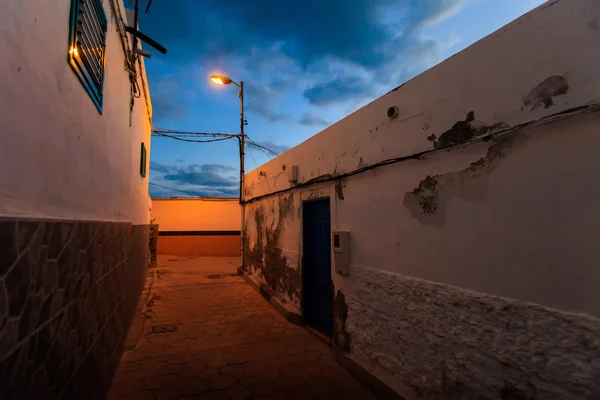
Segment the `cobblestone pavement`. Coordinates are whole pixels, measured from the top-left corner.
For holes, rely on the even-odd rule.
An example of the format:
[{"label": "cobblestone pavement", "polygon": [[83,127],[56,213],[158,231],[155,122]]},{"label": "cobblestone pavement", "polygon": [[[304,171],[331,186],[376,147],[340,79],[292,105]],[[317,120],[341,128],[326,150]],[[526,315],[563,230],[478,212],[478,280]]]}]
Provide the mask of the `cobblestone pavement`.
[{"label": "cobblestone pavement", "polygon": [[[267,302],[238,276],[233,276],[239,259],[171,257],[159,258],[159,267],[154,271],[156,278],[146,308],[147,320],[137,346],[124,354],[108,399],[150,399],[167,400],[185,398],[210,399],[375,399],[376,397],[335,361],[330,348],[303,328],[289,323],[271,308]],[[176,331],[152,334],[152,327],[174,323]]]}]

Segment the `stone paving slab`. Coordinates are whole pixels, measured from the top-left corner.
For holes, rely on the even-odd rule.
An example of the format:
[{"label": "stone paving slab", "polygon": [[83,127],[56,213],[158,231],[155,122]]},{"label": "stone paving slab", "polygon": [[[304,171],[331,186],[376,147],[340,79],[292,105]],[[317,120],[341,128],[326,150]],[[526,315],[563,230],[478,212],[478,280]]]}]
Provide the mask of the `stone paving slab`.
[{"label": "stone paving slab", "polygon": [[[137,346],[124,353],[108,399],[147,399],[156,400],[189,399],[376,399],[376,397],[335,361],[331,349],[303,328],[288,322],[239,276],[232,276],[231,269],[238,260],[159,256],[157,276],[145,314],[150,315]],[[173,323],[176,331],[152,334],[152,327]]]}]

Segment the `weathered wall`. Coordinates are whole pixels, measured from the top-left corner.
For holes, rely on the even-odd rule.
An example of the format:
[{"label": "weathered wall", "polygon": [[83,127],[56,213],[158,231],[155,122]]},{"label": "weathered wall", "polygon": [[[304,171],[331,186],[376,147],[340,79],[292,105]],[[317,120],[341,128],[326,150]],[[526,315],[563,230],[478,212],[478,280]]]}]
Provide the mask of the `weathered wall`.
[{"label": "weathered wall", "polygon": [[[102,0],[108,21],[102,115],[97,109],[69,65],[67,59],[71,1],[8,0],[0,2],[0,121],[0,299],[0,398],[104,398],[122,351],[124,339],[144,282],[148,260],[148,228],[151,204],[148,194],[148,180],[140,175],[140,146],[144,141],[150,158],[150,127],[151,107],[143,65],[138,78],[142,94],[130,113],[130,83],[124,60],[125,55],[116,29],[118,18],[111,10],[111,0]],[[123,14],[122,0],[114,0],[115,7]]]},{"label": "weathered wall", "polygon": [[600,392],[599,338],[600,321],[580,314],[562,312],[532,303],[526,303],[397,274],[357,266],[354,270],[357,285],[346,298],[348,310],[346,328],[350,333],[351,350],[368,357],[412,387],[426,399],[597,399]]},{"label": "weathered wall", "polygon": [[[600,143],[600,96],[600,52],[596,51],[600,38],[600,3],[593,0],[551,1],[407,83],[247,175],[246,200],[247,270],[263,278],[292,304],[301,309],[301,204],[305,199],[330,196],[332,228],[351,231],[351,273],[347,278],[332,272],[336,294],[334,341],[378,364],[428,398],[537,398],[600,398],[600,321],[600,300],[594,287],[599,278],[600,251],[595,244],[600,218],[594,207],[600,200],[600,190],[592,184],[599,169],[595,150]],[[298,182],[288,182],[285,170],[295,164],[299,168]],[[390,120],[385,113],[390,106],[398,106],[399,116]]]}]

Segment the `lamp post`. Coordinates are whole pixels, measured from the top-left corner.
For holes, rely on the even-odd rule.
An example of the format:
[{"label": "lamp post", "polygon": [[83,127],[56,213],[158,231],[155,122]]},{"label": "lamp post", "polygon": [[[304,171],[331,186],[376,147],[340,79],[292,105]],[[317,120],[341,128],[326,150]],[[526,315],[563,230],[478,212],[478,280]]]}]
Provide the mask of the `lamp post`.
[{"label": "lamp post", "polygon": [[244,182],[244,177],[245,169],[244,165],[245,147],[245,141],[244,128],[245,124],[244,113],[244,83],[242,80],[239,84],[228,77],[219,75],[213,75],[209,78],[214,84],[223,85],[233,84],[240,89],[238,95],[240,99],[240,132],[238,136],[239,141],[240,163],[240,182],[239,201],[241,209],[241,248],[242,270],[245,266],[244,230],[245,222],[245,212],[243,200]]}]

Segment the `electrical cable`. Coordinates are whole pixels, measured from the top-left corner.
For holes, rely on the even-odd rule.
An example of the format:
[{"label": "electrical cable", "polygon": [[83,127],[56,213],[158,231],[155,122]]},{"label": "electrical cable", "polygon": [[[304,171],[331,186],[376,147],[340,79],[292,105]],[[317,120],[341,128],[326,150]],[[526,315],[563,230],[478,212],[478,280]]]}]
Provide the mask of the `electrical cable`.
[{"label": "electrical cable", "polygon": [[272,150],[264,146],[260,145],[255,142],[251,142],[252,145],[256,147],[260,148],[266,151],[275,156],[279,156],[280,154],[281,153]]},{"label": "electrical cable", "polygon": [[232,139],[234,137],[224,137],[207,140],[198,140],[186,139],[179,137],[174,136],[153,131],[153,135],[155,135],[165,137],[172,139],[186,142],[203,143],[207,143],[223,141]]},{"label": "electrical cable", "polygon": [[210,136],[215,137],[219,136],[222,137],[238,137],[240,134],[232,134],[224,133],[216,132],[218,133],[204,132],[197,132],[181,131],[169,129],[153,127],[152,132],[169,134],[188,135]]},{"label": "electrical cable", "polygon": [[194,193],[183,190],[176,189],[169,187],[150,182],[147,184],[154,186],[170,190],[177,192],[179,192],[195,196],[196,197],[200,197],[199,195]]},{"label": "electrical cable", "polygon": [[409,155],[387,159],[338,175],[328,174],[324,174],[287,188],[257,196],[243,201],[242,205],[249,204],[262,199],[284,193],[311,185],[341,180],[371,170],[384,166],[410,160],[419,160],[431,154],[443,151],[447,152],[457,147],[464,147],[484,141],[488,141],[494,137],[507,135],[524,128],[544,125],[559,120],[575,115],[586,113],[600,112],[600,105],[596,104],[592,104],[573,108],[543,117],[539,119],[480,136],[458,145],[442,149],[425,150],[420,152]]},{"label": "electrical cable", "polygon": [[281,154],[257,143],[250,138],[246,135],[246,138],[249,144],[259,149],[261,149],[270,153],[274,156],[278,156]]},{"label": "electrical cable", "polygon": [[256,146],[253,144],[249,142],[248,143],[249,149],[253,147],[257,149],[267,156],[270,159],[274,158],[272,157],[274,156],[270,154],[261,148]]},{"label": "electrical cable", "polygon": [[250,154],[253,161],[254,167],[256,170],[257,166],[257,165],[251,148],[248,148],[248,150]]}]

